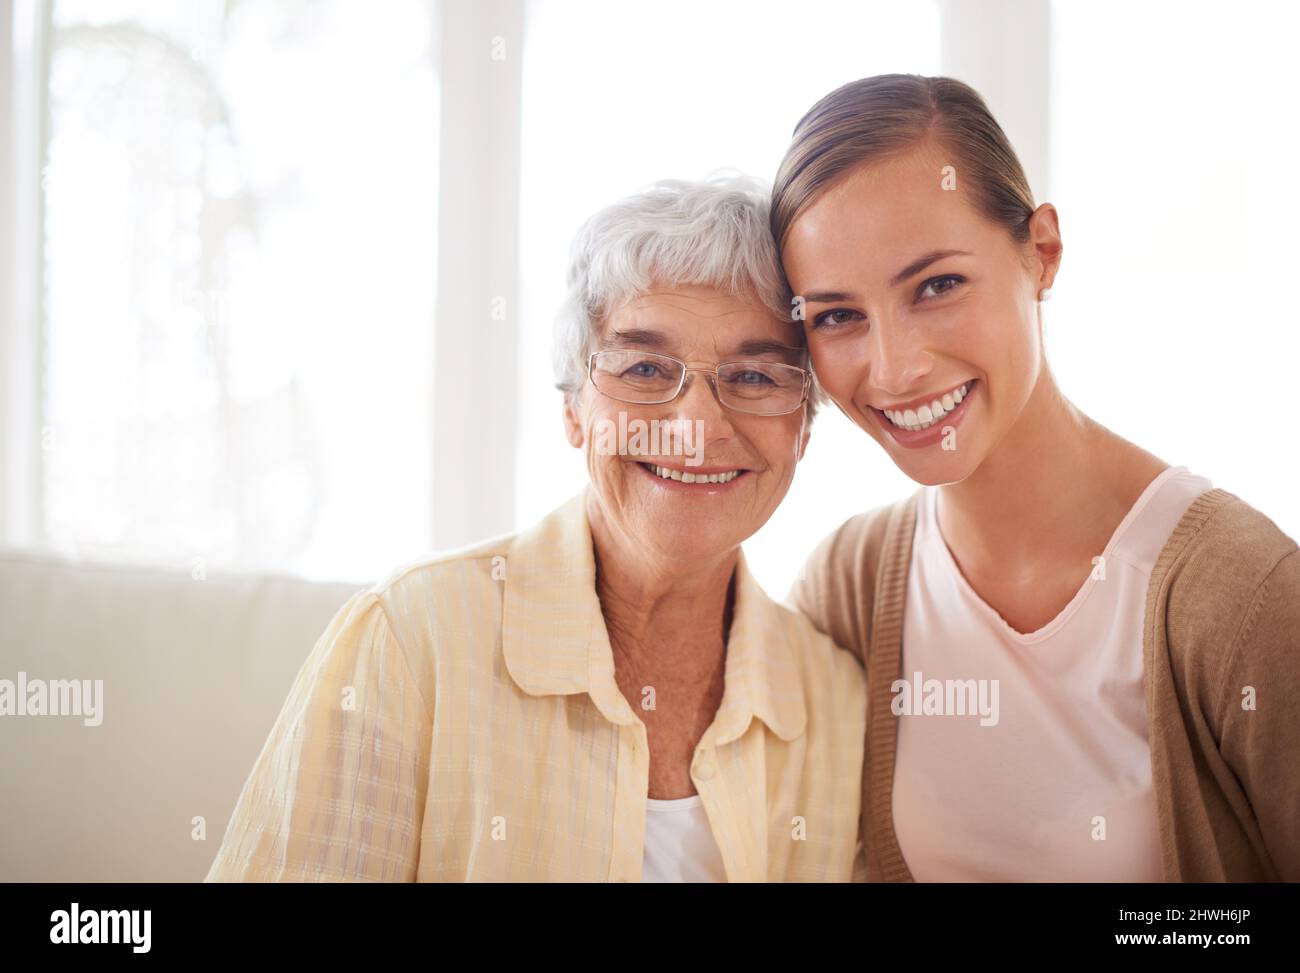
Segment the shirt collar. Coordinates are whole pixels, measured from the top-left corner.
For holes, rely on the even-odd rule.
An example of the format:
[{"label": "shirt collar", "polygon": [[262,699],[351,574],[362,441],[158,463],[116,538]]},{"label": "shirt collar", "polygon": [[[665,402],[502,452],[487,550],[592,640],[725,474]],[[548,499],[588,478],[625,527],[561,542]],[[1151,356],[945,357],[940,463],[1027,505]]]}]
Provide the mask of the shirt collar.
[{"label": "shirt collar", "polygon": [[[614,680],[613,657],[595,586],[595,561],[584,493],[575,496],[532,528],[514,537],[504,566],[503,649],[507,670],[518,686],[529,695],[588,693],[607,720],[622,725],[640,722]],[[805,732],[806,712],[794,628],[749,572],[742,552],[738,558],[734,604],[724,672],[724,694],[714,721],[702,743],[720,745],[741,737],[756,715],[782,740],[791,741]]]}]

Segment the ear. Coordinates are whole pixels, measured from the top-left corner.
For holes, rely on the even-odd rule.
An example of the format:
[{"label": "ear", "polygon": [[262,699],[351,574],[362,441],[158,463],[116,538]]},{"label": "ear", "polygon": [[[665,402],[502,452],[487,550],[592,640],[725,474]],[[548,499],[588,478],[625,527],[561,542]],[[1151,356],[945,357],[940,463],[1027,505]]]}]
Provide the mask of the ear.
[{"label": "ear", "polygon": [[563,402],[563,420],[566,438],[570,445],[579,449],[583,448],[585,441],[585,434],[581,415],[575,402],[577,392],[565,392]]},{"label": "ear", "polygon": [[805,454],[810,436],[811,427],[807,412],[807,408],[805,404],[801,424],[800,437],[797,455],[797,462],[802,461]]},{"label": "ear", "polygon": [[1039,274],[1034,289],[1035,294],[1045,288],[1050,289],[1059,270],[1063,249],[1059,226],[1058,212],[1051,203],[1043,203],[1031,215],[1029,222],[1030,243],[1037,257],[1039,268]]}]

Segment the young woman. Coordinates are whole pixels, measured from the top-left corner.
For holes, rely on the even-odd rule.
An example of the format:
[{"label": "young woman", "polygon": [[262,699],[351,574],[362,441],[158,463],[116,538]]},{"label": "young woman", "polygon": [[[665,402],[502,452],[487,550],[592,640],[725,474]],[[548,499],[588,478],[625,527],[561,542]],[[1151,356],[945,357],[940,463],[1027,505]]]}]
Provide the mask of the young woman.
[{"label": "young woman", "polygon": [[1040,309],[1062,261],[1062,242],[1055,207],[1035,204],[1016,154],[977,92],[952,79],[889,74],[851,83],[823,98],[801,119],[774,185],[771,219],[822,388],[922,489],[905,501],[852,518],[816,549],[791,599],[838,643],[856,652],[867,670],[869,705],[863,800],[863,839],[872,881],[1300,881],[1300,554],[1295,543],[1262,514],[1183,466],[1172,466],[1087,417],[1062,394],[1045,360]]}]

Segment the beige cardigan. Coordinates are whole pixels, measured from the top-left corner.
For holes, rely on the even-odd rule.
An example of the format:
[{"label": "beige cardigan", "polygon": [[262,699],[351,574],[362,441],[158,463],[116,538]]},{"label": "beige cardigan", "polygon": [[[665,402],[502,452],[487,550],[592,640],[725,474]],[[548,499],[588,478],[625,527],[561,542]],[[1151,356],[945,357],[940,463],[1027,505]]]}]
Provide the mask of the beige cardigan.
[{"label": "beige cardigan", "polygon": [[[1213,489],[1196,498],[1176,526],[1153,568],[1147,592],[1143,641],[1145,689],[1164,878],[1168,881],[1300,881],[1300,549],[1265,516],[1225,490]],[[897,726],[890,707],[891,682],[900,677],[903,616],[918,492],[906,500],[853,517],[817,547],[789,599],[839,644],[855,653],[868,673],[868,718],[863,774],[862,831],[869,881],[912,881],[892,824],[892,792]],[[1246,708],[1245,687],[1254,687],[1255,709]]]}]

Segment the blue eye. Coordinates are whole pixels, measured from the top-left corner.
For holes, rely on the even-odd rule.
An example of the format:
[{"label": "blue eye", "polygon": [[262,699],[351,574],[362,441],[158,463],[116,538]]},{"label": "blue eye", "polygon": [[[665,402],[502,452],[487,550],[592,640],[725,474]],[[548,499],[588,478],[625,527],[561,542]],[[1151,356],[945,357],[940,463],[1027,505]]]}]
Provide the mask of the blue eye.
[{"label": "blue eye", "polygon": [[764,384],[773,384],[772,378],[768,375],[758,371],[752,370],[748,370],[738,373],[732,380],[739,384],[755,385]]},{"label": "blue eye", "polygon": [[624,372],[623,375],[638,378],[654,378],[660,371],[659,367],[655,363],[647,361],[642,361],[633,365]]}]

